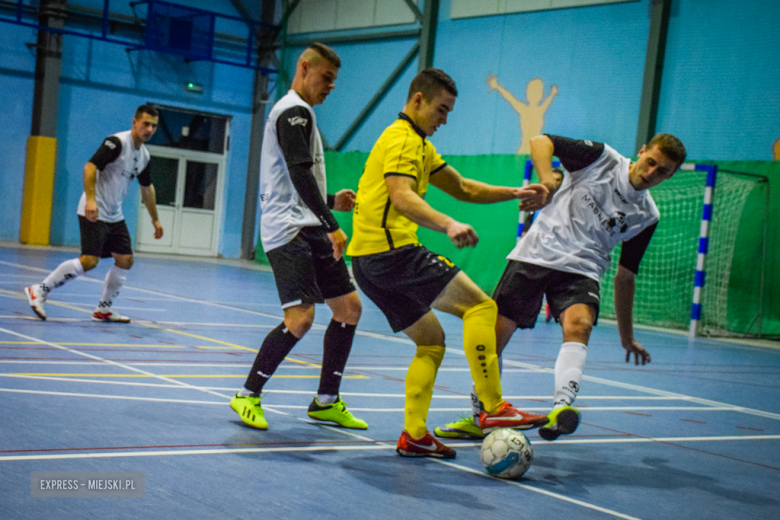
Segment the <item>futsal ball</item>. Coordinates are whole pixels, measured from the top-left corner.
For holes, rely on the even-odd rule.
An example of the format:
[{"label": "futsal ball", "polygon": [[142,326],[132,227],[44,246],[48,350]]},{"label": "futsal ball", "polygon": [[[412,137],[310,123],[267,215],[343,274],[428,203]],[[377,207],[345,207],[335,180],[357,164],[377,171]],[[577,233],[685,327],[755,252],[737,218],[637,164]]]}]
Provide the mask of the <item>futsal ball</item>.
[{"label": "futsal ball", "polygon": [[521,432],[506,428],[493,430],[484,440],[481,449],[481,460],[487,472],[492,475],[501,478],[513,479],[522,476],[531,466],[533,459],[533,449],[527,437]]}]

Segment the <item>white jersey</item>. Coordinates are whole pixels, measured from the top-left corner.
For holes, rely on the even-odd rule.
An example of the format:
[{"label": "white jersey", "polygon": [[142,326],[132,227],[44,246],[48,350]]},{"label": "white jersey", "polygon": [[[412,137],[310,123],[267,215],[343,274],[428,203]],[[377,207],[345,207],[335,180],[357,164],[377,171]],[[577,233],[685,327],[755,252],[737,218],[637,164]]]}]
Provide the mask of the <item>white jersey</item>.
[{"label": "white jersey", "polygon": [[[95,197],[98,209],[98,220],[111,223],[123,221],[122,203],[127,193],[129,183],[135,178],[144,174],[148,176],[148,166],[150,159],[150,155],[146,147],[142,144],[137,150],[130,130],[114,134],[105,140],[102,146],[90,161],[98,167],[95,189]],[[77,214],[85,217],[86,194],[84,191],[79,202]],[[141,185],[147,185],[152,181],[146,182]]]},{"label": "white jersey", "polygon": [[551,203],[540,211],[530,230],[518,243],[507,258],[566,272],[580,274],[598,281],[608,269],[611,261],[610,253],[617,244],[633,238],[646,228],[659,220],[659,212],[648,190],[638,191],[630,184],[628,174],[631,161],[605,144],[603,152],[593,163],[577,171],[571,171],[566,175],[560,188],[555,194]]},{"label": "white jersey", "polygon": [[[327,186],[323,146],[312,107],[301,98],[295,91],[291,90],[276,103],[270,113],[264,129],[260,170],[261,216],[261,238],[264,251],[269,251],[284,245],[291,241],[303,227],[320,226],[322,221],[302,200],[290,177],[288,160],[294,160],[298,163],[311,163],[311,169],[323,200],[327,199]],[[292,135],[298,139],[280,139],[279,132],[281,124],[284,136]],[[303,130],[303,133],[293,134],[297,130]]]}]

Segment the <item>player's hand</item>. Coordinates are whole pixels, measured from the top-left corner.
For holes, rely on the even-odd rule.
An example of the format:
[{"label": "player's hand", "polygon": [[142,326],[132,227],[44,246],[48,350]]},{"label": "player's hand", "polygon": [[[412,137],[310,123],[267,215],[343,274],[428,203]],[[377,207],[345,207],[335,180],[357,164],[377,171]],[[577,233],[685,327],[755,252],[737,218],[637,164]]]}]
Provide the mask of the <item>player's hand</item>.
[{"label": "player's hand", "polygon": [[447,227],[446,233],[451,242],[459,249],[466,247],[472,247],[476,246],[479,240],[477,233],[472,226],[458,222],[453,220]]},{"label": "player's hand", "polygon": [[337,229],[336,231],[327,234],[327,235],[331,242],[333,249],[333,256],[337,261],[342,257],[345,250],[348,238],[342,229]]},{"label": "player's hand", "polygon": [[541,184],[532,184],[522,188],[516,188],[517,192],[516,198],[520,199],[520,210],[525,211],[536,211],[541,209],[549,203],[552,197],[550,190],[545,186]]},{"label": "player's hand", "polygon": [[334,208],[335,211],[347,212],[351,211],[354,207],[356,195],[354,191],[350,189],[339,190],[335,195]]},{"label": "player's hand", "polygon": [[495,90],[498,86],[498,84],[497,77],[493,74],[492,73],[487,76],[486,81],[486,82],[489,86],[489,91]]},{"label": "player's hand", "polygon": [[85,207],[85,218],[91,222],[96,222],[98,217],[98,208],[95,200],[91,200],[87,199]]},{"label": "player's hand", "polygon": [[641,358],[641,364],[644,365],[651,362],[651,357],[648,351],[638,342],[632,339],[630,342],[624,342],[622,345],[626,352],[626,363],[629,363],[632,353],[634,356],[635,365],[639,365]]},{"label": "player's hand", "polygon": [[163,234],[163,228],[159,221],[152,221],[153,225],[155,229],[155,239],[159,239],[162,238]]},{"label": "player's hand", "polygon": [[558,87],[556,85],[552,85],[551,90],[551,95],[555,96],[556,95],[559,93]]}]

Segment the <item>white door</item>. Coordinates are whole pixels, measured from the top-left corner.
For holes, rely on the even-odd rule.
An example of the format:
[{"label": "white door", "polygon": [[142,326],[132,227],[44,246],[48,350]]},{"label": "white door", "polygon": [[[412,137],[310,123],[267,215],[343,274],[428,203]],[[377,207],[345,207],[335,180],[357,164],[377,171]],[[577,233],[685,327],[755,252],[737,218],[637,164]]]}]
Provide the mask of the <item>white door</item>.
[{"label": "white door", "polygon": [[157,208],[164,235],[159,241],[154,238],[154,228],[143,203],[139,204],[136,246],[137,251],[206,256],[217,256],[224,180],[225,155],[149,145],[151,159],[150,168],[157,199]]}]

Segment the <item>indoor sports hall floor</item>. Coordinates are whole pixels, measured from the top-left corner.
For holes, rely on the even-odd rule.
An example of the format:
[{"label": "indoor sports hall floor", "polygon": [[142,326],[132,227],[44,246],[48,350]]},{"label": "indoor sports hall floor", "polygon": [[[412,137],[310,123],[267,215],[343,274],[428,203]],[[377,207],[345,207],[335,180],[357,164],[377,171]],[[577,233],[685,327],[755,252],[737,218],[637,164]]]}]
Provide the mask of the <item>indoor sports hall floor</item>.
[{"label": "indoor sports hall floor", "polygon": [[[653,364],[643,367],[625,365],[615,326],[603,323],[595,329],[578,403],[583,421],[577,433],[551,444],[530,433],[536,459],[522,481],[504,481],[487,476],[480,465],[476,441],[450,442],[459,452],[454,462],[401,458],[393,451],[403,424],[404,375],[415,349],[403,335],[393,335],[380,312],[367,300],[341,390],[351,410],[370,424],[364,432],[312,424],[305,414],[317,386],[323,330],[330,318],[326,306],[317,306],[317,324],[297,346],[269,384],[263,403],[270,426],[266,433],[245,427],[227,403],[242,383],[266,333],[279,323],[281,314],[271,273],[246,263],[201,261],[140,255],[115,306],[134,320],[132,324],[104,324],[90,321],[108,263],[50,294],[46,323],[35,318],[22,293],[23,286],[38,282],[62,261],[76,256],[75,251],[0,244],[0,518],[27,519],[56,518],[548,518],[780,518],[780,350],[705,339],[689,345],[685,336],[640,330],[637,338],[652,352]],[[504,357],[503,394],[521,410],[549,411],[554,361],[561,340],[558,326],[541,322],[534,330],[516,334]],[[31,498],[31,471],[143,471],[146,495],[141,498]],[[470,376],[463,352],[460,321],[443,317],[449,345],[438,379],[428,427],[453,420],[469,409]]]}]

